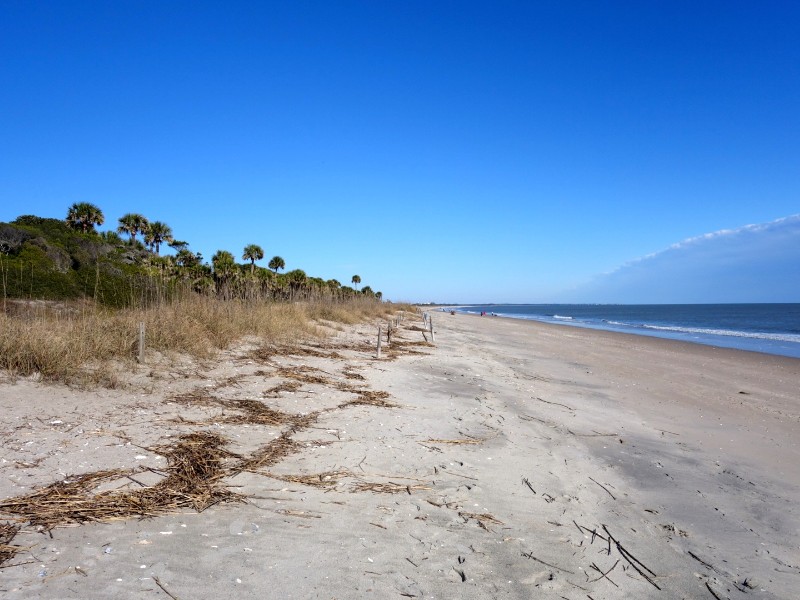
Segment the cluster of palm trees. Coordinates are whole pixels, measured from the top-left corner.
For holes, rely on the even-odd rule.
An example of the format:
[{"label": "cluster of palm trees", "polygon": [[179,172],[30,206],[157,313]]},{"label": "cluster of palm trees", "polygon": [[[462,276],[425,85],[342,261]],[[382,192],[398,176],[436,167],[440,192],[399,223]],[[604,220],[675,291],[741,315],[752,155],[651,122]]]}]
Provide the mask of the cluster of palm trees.
[{"label": "cluster of palm trees", "polygon": [[177,246],[184,250],[188,243],[175,240],[171,229],[167,224],[160,221],[150,221],[142,215],[137,213],[128,213],[119,219],[118,233],[129,235],[131,243],[136,243],[136,234],[142,234],[145,245],[158,256],[159,256],[161,244],[166,243],[172,246]]},{"label": "cluster of palm trees", "polygon": [[[336,279],[325,280],[309,276],[300,268],[279,275],[286,263],[282,257],[274,256],[269,260],[267,269],[257,266],[256,262],[263,260],[265,256],[263,248],[256,244],[248,244],[243,248],[242,261],[249,261],[249,265],[238,264],[233,254],[226,250],[219,250],[212,256],[210,264],[204,264],[201,253],[191,253],[188,242],[176,240],[170,227],[161,221],[151,221],[139,213],[128,213],[119,218],[116,233],[129,236],[128,245],[138,246],[151,252],[145,263],[154,273],[190,283],[195,291],[215,294],[225,299],[237,298],[287,300],[324,299],[344,300],[359,296],[382,300],[382,292],[374,292],[368,285],[358,290],[362,278],[358,275],[353,275],[351,282],[355,288],[341,285]],[[96,232],[95,227],[104,223],[104,216],[100,208],[90,203],[74,203],[68,210],[66,221],[68,225],[85,233]],[[160,248],[164,242],[176,251],[175,255],[160,256]],[[137,235],[142,235],[143,245],[137,240]]]}]

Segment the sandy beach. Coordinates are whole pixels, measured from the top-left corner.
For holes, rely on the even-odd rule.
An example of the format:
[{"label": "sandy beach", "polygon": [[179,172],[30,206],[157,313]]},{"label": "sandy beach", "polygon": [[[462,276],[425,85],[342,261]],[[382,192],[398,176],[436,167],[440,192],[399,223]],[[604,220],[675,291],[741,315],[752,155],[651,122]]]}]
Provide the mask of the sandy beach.
[{"label": "sandy beach", "polygon": [[[88,391],[6,378],[0,384],[0,522],[21,526],[9,543],[18,549],[0,568],[0,591],[4,598],[564,598],[568,599],[661,598],[797,598],[800,574],[800,360],[644,337],[489,317],[434,312],[435,345],[424,342],[420,318],[406,319],[378,361],[375,356],[375,325],[352,327],[299,353],[267,352],[255,343],[243,344],[208,362],[153,359],[127,373],[121,389]],[[97,522],[32,523],[22,500],[58,481],[76,482],[82,474],[109,471],[84,493],[88,507],[99,500],[127,501],[176,475],[175,449],[192,433],[214,433],[225,448],[216,457],[202,501],[145,517],[112,515]]]}]

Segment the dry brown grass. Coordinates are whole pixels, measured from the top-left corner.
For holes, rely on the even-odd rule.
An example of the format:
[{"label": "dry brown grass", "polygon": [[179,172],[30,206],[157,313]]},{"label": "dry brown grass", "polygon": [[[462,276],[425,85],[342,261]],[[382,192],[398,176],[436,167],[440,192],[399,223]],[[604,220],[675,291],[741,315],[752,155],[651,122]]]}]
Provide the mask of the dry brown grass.
[{"label": "dry brown grass", "polygon": [[47,304],[32,304],[29,310],[7,314],[0,311],[0,368],[13,376],[27,376],[38,374],[45,380],[74,384],[116,386],[118,381],[112,362],[133,365],[136,353],[139,322],[145,322],[147,350],[206,358],[248,336],[256,336],[267,347],[288,348],[325,334],[319,324],[322,320],[349,324],[387,315],[398,310],[398,306],[362,301],[341,304],[311,303],[275,303],[226,301],[196,296],[151,308],[111,310],[83,302],[59,311],[49,309]]},{"label": "dry brown grass", "polygon": [[339,303],[313,302],[305,305],[310,318],[319,321],[326,321],[345,324],[354,324],[376,319],[384,319],[401,311],[411,314],[416,313],[416,308],[410,305],[400,304],[386,304],[364,299],[365,300],[356,300],[346,303]]}]

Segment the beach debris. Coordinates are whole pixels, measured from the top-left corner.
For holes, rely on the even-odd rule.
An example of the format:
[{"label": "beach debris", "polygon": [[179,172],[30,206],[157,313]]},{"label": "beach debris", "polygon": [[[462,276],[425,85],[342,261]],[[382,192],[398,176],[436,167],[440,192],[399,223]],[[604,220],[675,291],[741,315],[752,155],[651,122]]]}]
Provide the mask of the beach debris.
[{"label": "beach debris", "polygon": [[226,399],[207,394],[203,391],[197,391],[178,395],[172,397],[171,401],[184,405],[215,406],[230,410],[236,411],[240,414],[221,414],[202,421],[191,421],[178,417],[177,422],[194,425],[207,425],[213,423],[262,425],[275,426],[286,424],[293,425],[303,418],[299,415],[294,415],[275,410],[256,399]]},{"label": "beach debris", "polygon": [[316,384],[329,385],[333,382],[327,377],[315,373],[324,372],[319,369],[305,365],[294,366],[280,367],[277,370],[277,375],[287,378],[310,384]]},{"label": "beach debris", "polygon": [[406,492],[410,495],[415,491],[431,490],[429,486],[421,484],[403,484],[391,482],[386,483],[372,482],[359,482],[354,485],[352,492],[357,492],[370,491],[376,493],[383,493],[394,494]]},{"label": "beach debris", "polygon": [[600,483],[590,476],[588,478],[599,486],[605,491],[612,497],[612,499],[616,500],[616,498],[613,494],[613,493],[608,490],[604,485]]},{"label": "beach debris", "polygon": [[277,398],[281,392],[295,392],[302,387],[302,383],[298,381],[293,380],[289,381],[283,382],[264,391],[262,395],[267,398]]},{"label": "beach debris", "polygon": [[601,569],[593,562],[590,567],[596,570],[601,575],[595,579],[587,581],[590,583],[593,583],[602,579],[606,579],[610,582],[616,587],[619,588],[619,585],[612,580],[608,577],[608,573],[614,570],[619,563],[619,559],[617,559],[613,566],[605,572]]},{"label": "beach debris", "polygon": [[550,401],[545,400],[539,397],[531,397],[531,399],[539,401],[544,403],[561,407],[565,408],[571,411],[575,411],[575,409],[567,405],[561,403]]},{"label": "beach debris", "polygon": [[[661,587],[653,580],[658,576],[640,561],[616,539],[611,535],[606,525],[602,524],[601,526],[606,535],[605,537],[595,529],[590,529],[580,525],[574,520],[572,521],[582,534],[587,533],[591,534],[591,545],[597,539],[601,539],[607,543],[606,553],[610,556],[613,547],[616,549],[622,557],[640,576],[657,589],[661,591]],[[697,556],[693,556],[696,560],[700,560]],[[711,567],[702,561],[701,561],[705,565]]]},{"label": "beach debris", "polygon": [[153,580],[159,588],[171,598],[174,600],[179,600],[179,598],[166,589],[166,587],[162,584],[157,576],[153,576]]},{"label": "beach debris", "polygon": [[395,408],[399,405],[386,400],[391,396],[388,392],[383,391],[365,390],[351,390],[349,390],[357,394],[356,398],[352,399],[340,404],[337,408],[343,408],[351,406],[366,405],[375,406],[385,408]]},{"label": "beach debris", "polygon": [[297,483],[308,486],[324,488],[328,488],[336,485],[341,478],[354,476],[347,468],[335,471],[330,471],[306,475],[280,475],[272,473],[263,473],[264,475],[274,479],[292,483]]},{"label": "beach debris", "polygon": [[487,523],[502,525],[504,523],[488,513],[475,513],[463,511],[459,511],[458,515],[463,519],[465,523],[471,520],[475,520],[479,526],[488,532],[492,532],[487,525]]},{"label": "beach debris", "polygon": [[708,580],[705,580],[705,585],[708,590],[716,600],[722,600],[720,596],[716,594],[709,584]]},{"label": "beach debris", "polygon": [[92,521],[106,522],[134,517],[148,517],[171,512],[180,508],[190,507],[200,512],[215,504],[225,501],[241,501],[241,497],[224,488],[219,482],[226,473],[224,466],[225,461],[236,456],[223,448],[227,441],[216,434],[200,432],[183,436],[174,444],[151,448],[150,450],[167,458],[166,476],[153,486],[131,490],[113,490],[94,493],[100,483],[122,477],[132,472],[118,469],[100,471],[69,477],[39,489],[28,495],[7,499],[0,504],[0,512],[16,515],[34,526],[40,526],[47,530],[59,525]]},{"label": "beach debris", "polygon": [[13,540],[20,528],[21,527],[7,522],[0,524],[0,567],[16,555],[21,549],[19,546],[11,545],[11,541]]},{"label": "beach debris", "polygon": [[345,378],[355,380],[364,381],[365,377],[359,373],[355,371],[355,367],[349,366],[344,369],[342,373]]},{"label": "beach debris", "polygon": [[257,472],[262,468],[271,466],[279,462],[288,455],[292,454],[302,448],[298,443],[291,439],[291,432],[283,432],[280,436],[271,441],[257,450],[248,457],[240,461],[231,471],[230,475],[234,475],[244,471]]},{"label": "beach debris", "polygon": [[559,567],[551,563],[542,560],[534,556],[533,556],[532,551],[527,553],[522,552],[522,556],[529,559],[540,563],[544,565],[566,573],[571,574],[575,574],[575,572]]},{"label": "beach debris", "polygon": [[456,445],[475,445],[483,443],[487,441],[487,439],[475,438],[461,438],[459,439],[429,439],[424,441],[427,443],[449,444]]},{"label": "beach debris", "polygon": [[536,493],[536,492],[533,488],[531,483],[530,483],[528,479],[523,477],[522,479],[522,483],[528,487],[535,495]]}]

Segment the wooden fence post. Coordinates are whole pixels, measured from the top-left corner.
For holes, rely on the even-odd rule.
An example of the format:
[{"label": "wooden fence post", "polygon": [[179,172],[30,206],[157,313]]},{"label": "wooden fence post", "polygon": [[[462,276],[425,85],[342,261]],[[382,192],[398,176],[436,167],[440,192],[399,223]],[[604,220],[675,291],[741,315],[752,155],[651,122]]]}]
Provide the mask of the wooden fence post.
[{"label": "wooden fence post", "polygon": [[145,326],[144,322],[140,322],[139,325],[138,348],[138,362],[143,365],[145,361]]},{"label": "wooden fence post", "polygon": [[429,319],[430,332],[431,338],[431,342],[434,343],[435,341],[434,332],[434,328],[432,318],[431,316]]},{"label": "wooden fence post", "polygon": [[381,357],[381,326],[379,323],[378,327],[377,348],[377,358],[380,359]]}]

